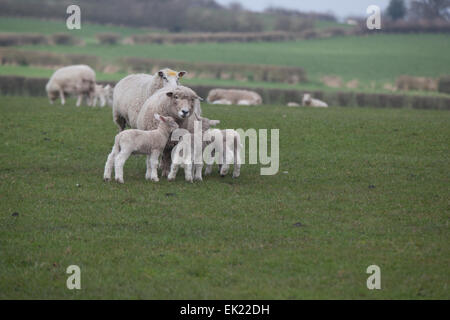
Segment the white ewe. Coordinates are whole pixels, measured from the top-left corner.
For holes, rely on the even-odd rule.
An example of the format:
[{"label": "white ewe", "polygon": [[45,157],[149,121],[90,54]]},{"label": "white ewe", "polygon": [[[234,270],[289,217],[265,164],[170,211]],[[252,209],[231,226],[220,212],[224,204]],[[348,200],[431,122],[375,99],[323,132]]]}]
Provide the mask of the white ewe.
[{"label": "white ewe", "polygon": [[303,98],[302,103],[303,106],[318,107],[328,107],[328,104],[322,101],[317,99],[313,99],[311,96],[311,94],[304,94]]},{"label": "white ewe", "polygon": [[119,128],[120,131],[124,130],[127,125],[132,128],[137,128],[137,119],[145,101],[154,94],[158,90],[164,87],[176,87],[179,83],[179,79],[185,75],[186,71],[177,72],[167,68],[161,70],[154,75],[140,74],[133,74],[126,77],[119,81],[115,87],[113,99],[113,119]]},{"label": "white ewe", "polygon": [[178,124],[170,117],[166,117],[155,114],[155,120],[160,122],[157,129],[149,131],[131,129],[123,131],[116,135],[114,145],[105,165],[104,176],[104,181],[109,181],[111,177],[113,165],[115,170],[115,178],[117,182],[124,183],[123,176],[123,167],[127,159],[133,154],[142,154],[147,155],[147,170],[145,176],[147,180],[159,181],[157,171],[158,164],[160,155],[163,151],[173,130],[178,129]]},{"label": "white ewe", "polygon": [[[154,114],[157,113],[161,115],[173,117],[180,127],[186,129],[189,127],[193,127],[191,116],[194,114],[199,117],[201,113],[200,102],[201,98],[190,88],[182,86],[178,86],[174,88],[162,88],[145,101],[137,118],[137,129],[144,130],[156,129],[157,124],[154,118]],[[170,169],[171,150],[175,144],[173,143],[169,143],[164,151],[162,161],[162,175],[166,177]]]},{"label": "white ewe", "polygon": [[95,89],[96,76],[93,69],[86,65],[74,65],[61,68],[55,71],[46,85],[47,94],[51,104],[60,96],[62,106],[65,104],[65,95],[70,95],[70,94],[78,96],[76,105],[78,106],[81,104],[83,97],[88,97],[88,100],[92,99]]}]

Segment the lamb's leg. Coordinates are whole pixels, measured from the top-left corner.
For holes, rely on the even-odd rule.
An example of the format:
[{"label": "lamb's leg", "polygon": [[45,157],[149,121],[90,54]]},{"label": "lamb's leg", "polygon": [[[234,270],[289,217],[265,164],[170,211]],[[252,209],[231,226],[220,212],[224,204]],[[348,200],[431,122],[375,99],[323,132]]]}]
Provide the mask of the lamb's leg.
[{"label": "lamb's leg", "polygon": [[154,150],[150,156],[151,175],[151,180],[155,182],[157,182],[159,181],[157,169],[158,167],[158,160],[161,152]]},{"label": "lamb's leg", "polygon": [[109,181],[111,178],[112,170],[114,165],[115,159],[116,156],[118,152],[118,149],[115,144],[112,150],[107,159],[105,166],[104,175],[104,179],[105,181]]},{"label": "lamb's leg", "polygon": [[185,180],[192,183],[193,181],[192,173],[193,171],[193,167],[192,163],[188,163],[184,165],[185,176]]},{"label": "lamb's leg", "polygon": [[194,181],[202,181],[202,174],[203,164],[194,164]]},{"label": "lamb's leg", "polygon": [[123,174],[123,168],[126,161],[129,157],[132,154],[129,152],[127,152],[123,150],[116,156],[115,161],[115,180],[120,183],[124,183]]},{"label": "lamb's leg", "polygon": [[210,165],[206,165],[206,168],[204,174],[206,176],[211,174],[212,172],[213,165],[212,164]]},{"label": "lamb's leg", "polygon": [[100,107],[104,107],[106,103],[106,101],[104,97],[105,96],[100,96]]},{"label": "lamb's leg", "polygon": [[151,180],[151,155],[147,155],[146,158],[146,170],[145,179],[147,180]]},{"label": "lamb's leg", "polygon": [[168,176],[168,180],[171,181],[175,180],[179,167],[179,165],[178,165],[173,162],[171,165],[171,168]]}]

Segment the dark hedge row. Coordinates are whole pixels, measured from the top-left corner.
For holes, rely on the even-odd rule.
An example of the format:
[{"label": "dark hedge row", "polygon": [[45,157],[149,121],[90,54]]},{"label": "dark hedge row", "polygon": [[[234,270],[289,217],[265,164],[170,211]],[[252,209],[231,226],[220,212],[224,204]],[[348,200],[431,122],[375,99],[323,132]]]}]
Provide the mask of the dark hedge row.
[{"label": "dark hedge row", "polygon": [[[307,91],[315,97],[324,100],[332,106],[348,106],[386,108],[403,108],[426,109],[435,109],[450,110],[450,97],[419,96],[392,94],[377,94],[346,92],[337,92]],[[20,95],[45,96],[45,85],[49,79],[35,78],[29,78],[14,76],[0,76],[0,94],[5,95]],[[262,97],[265,104],[285,104],[289,102],[300,102],[305,91],[301,90],[269,89],[233,87],[236,89],[245,89],[257,91]],[[196,85],[191,87],[202,97],[206,98],[209,91],[215,88],[215,86]],[[106,82],[99,82],[105,85]],[[115,84],[108,81],[108,84]]]}]

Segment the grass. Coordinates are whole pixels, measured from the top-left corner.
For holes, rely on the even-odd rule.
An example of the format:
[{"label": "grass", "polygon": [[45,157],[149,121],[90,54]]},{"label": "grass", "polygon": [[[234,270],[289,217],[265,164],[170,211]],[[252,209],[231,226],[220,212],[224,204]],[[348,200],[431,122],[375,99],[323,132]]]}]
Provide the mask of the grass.
[{"label": "grass", "polygon": [[[0,108],[3,118],[0,138],[0,298],[71,298],[222,299],[283,299],[334,298],[357,299],[449,299],[449,214],[448,189],[450,113],[443,111],[332,108],[321,110],[276,106],[248,107],[203,106],[205,116],[222,120],[222,126],[229,128],[280,128],[280,172],[274,176],[259,176],[260,165],[244,165],[240,179],[220,178],[217,173],[203,182],[191,185],[184,182],[180,174],[176,182],[149,183],[144,180],[145,162],[141,156],[130,159],[125,168],[125,185],[102,182],[103,167],[116,131],[109,109],[75,108],[73,99],[65,106],[50,106],[45,98],[0,97]],[[369,291],[366,287],[366,268],[374,263],[381,266],[382,290]],[[66,290],[66,267],[73,264],[81,266],[81,291]]]}]

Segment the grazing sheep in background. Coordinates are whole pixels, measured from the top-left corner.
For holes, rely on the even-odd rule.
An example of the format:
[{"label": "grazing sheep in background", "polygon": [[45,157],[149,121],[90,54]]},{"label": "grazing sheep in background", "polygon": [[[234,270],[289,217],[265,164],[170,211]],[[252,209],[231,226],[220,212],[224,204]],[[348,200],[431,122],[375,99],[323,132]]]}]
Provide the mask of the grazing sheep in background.
[{"label": "grazing sheep in background", "polygon": [[[201,122],[201,128],[202,132],[200,136],[202,145],[200,150],[196,150],[194,147],[194,133],[187,133],[182,136],[178,144],[173,148],[171,157],[172,161],[170,172],[168,175],[168,180],[173,181],[176,177],[179,168],[182,167],[185,173],[185,180],[189,182],[198,181],[202,181],[202,176],[203,162],[200,164],[195,164],[194,159],[202,159],[203,150],[206,146],[206,142],[203,141],[203,134],[213,126],[219,124],[220,120],[212,120],[205,118],[198,118],[195,122]],[[189,132],[193,132],[193,128],[192,131],[187,129]],[[197,151],[197,154],[193,153]]]},{"label": "grazing sheep in background", "polygon": [[154,94],[158,90],[164,87],[176,87],[179,83],[179,79],[185,75],[186,71],[177,72],[167,68],[159,71],[154,75],[140,74],[133,74],[126,77],[119,81],[115,87],[113,99],[113,119],[119,128],[120,131],[124,130],[127,125],[132,128],[137,128],[137,118],[145,101]]},{"label": "grazing sheep in background", "polygon": [[81,104],[83,97],[87,97],[89,100],[93,98],[95,87],[96,75],[93,69],[86,65],[74,65],[61,68],[55,71],[46,85],[46,89],[51,105],[60,96],[62,106],[65,104],[65,95],[77,95],[78,97],[76,105],[78,106]]},{"label": "grazing sheep in background", "polygon": [[123,174],[123,167],[127,159],[133,154],[142,154],[147,155],[147,169],[145,178],[156,182],[159,181],[157,170],[160,155],[163,151],[168,141],[171,134],[179,126],[172,117],[166,117],[155,114],[154,119],[159,122],[157,129],[149,131],[131,129],[123,131],[116,135],[114,145],[105,165],[104,176],[105,182],[111,179],[113,164],[115,172],[115,180],[120,183],[124,183]]},{"label": "grazing sheep in background", "polygon": [[313,99],[310,94],[304,94],[303,98],[302,103],[303,106],[318,107],[328,107],[328,104],[322,101],[317,99]]},{"label": "grazing sheep in background", "polygon": [[97,100],[100,100],[100,107],[104,107],[106,103],[107,104],[111,106],[112,106],[113,102],[113,96],[114,88],[108,84],[108,85],[104,86],[96,84],[95,86],[95,90],[93,100],[91,103],[91,106],[96,107],[97,103]]},{"label": "grazing sheep in background", "polygon": [[[206,144],[212,148],[211,150],[219,151],[221,150],[223,154],[219,154],[219,158],[223,162],[219,164],[219,172],[222,177],[226,176],[230,168],[230,164],[234,164],[233,173],[233,178],[236,178],[240,176],[241,160],[241,152],[242,146],[239,133],[232,129],[227,129],[223,130],[217,129],[211,129],[204,133],[205,141],[213,141]],[[204,175],[207,175],[211,174],[213,164],[207,164]],[[214,157],[215,153],[210,156]]]},{"label": "grazing sheep in background", "polygon": [[215,103],[215,101],[228,101],[232,104],[241,105],[258,105],[262,104],[262,100],[261,96],[257,93],[253,91],[244,90],[228,89],[214,89],[209,92],[207,99],[208,103]]},{"label": "grazing sheep in background", "polygon": [[[157,124],[154,118],[154,114],[157,113],[164,116],[169,116],[173,117],[180,127],[186,129],[193,126],[192,121],[196,119],[190,116],[194,114],[199,118],[201,114],[200,102],[201,98],[190,88],[183,86],[179,86],[172,88],[162,88],[145,101],[137,118],[137,129],[144,130],[151,130],[156,128]],[[171,155],[171,150],[176,145],[172,142],[169,142],[164,151],[161,163],[162,171],[162,176],[167,176],[170,169]]]},{"label": "grazing sheep in background", "polygon": [[290,102],[286,105],[289,107],[300,107],[300,104],[299,104],[295,102]]}]

